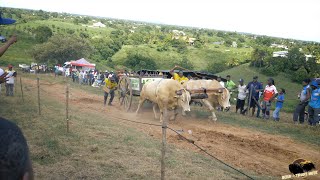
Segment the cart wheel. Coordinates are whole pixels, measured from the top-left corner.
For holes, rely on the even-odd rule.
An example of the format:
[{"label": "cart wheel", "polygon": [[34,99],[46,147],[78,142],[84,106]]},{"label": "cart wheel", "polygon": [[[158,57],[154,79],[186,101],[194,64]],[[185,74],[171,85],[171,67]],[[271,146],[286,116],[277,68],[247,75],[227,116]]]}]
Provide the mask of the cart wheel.
[{"label": "cart wheel", "polygon": [[120,78],[118,85],[118,91],[120,106],[124,108],[127,111],[129,111],[131,107],[132,99],[132,88],[131,83],[129,78],[125,76],[124,76]]}]

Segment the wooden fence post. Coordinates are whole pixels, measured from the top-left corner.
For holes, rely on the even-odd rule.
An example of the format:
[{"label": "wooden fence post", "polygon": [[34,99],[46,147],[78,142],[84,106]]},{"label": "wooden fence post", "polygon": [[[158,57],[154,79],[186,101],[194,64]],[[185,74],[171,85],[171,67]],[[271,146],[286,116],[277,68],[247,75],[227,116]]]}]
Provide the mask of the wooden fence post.
[{"label": "wooden fence post", "polygon": [[69,84],[67,84],[66,89],[66,114],[67,128],[67,132],[69,132]]},{"label": "wooden fence post", "polygon": [[38,95],[38,107],[39,115],[41,115],[41,111],[40,100],[40,87],[39,76],[37,79]]},{"label": "wooden fence post", "polygon": [[163,114],[162,123],[162,142],[161,159],[161,180],[165,180],[165,161],[166,145],[166,138],[167,122],[168,115],[167,112],[167,108],[163,108],[165,109]]},{"label": "wooden fence post", "polygon": [[20,82],[21,92],[23,103],[24,101],[24,96],[22,82],[22,78],[20,76]]}]

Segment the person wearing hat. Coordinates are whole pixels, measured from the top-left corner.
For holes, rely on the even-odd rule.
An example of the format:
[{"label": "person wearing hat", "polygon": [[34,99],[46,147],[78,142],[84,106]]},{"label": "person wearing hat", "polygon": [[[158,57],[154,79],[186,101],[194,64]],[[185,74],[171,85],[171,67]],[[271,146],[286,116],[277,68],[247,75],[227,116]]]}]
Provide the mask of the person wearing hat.
[{"label": "person wearing hat", "polygon": [[105,81],[105,87],[103,88],[104,90],[104,105],[106,105],[107,100],[109,93],[111,97],[110,98],[108,105],[111,106],[112,106],[112,102],[114,98],[115,92],[115,91],[117,88],[117,84],[114,77],[109,77],[111,78],[106,78]]},{"label": "person wearing hat", "polygon": [[13,69],[13,66],[12,65],[8,65],[8,69],[6,71],[7,76],[5,77],[7,77],[6,84],[6,96],[13,96],[14,94],[13,90],[14,88],[14,84],[15,78],[17,74]]},{"label": "person wearing hat", "polygon": [[[16,35],[13,35],[4,45],[0,47],[0,57],[4,54],[9,47],[17,41],[17,39]],[[16,21],[12,19],[7,18],[3,18],[0,12],[0,25],[9,25],[15,23]]]},{"label": "person wearing hat", "polygon": [[295,124],[297,124],[299,119],[299,123],[302,124],[304,123],[305,115],[305,109],[308,105],[310,96],[310,89],[309,82],[310,84],[310,79],[304,79],[302,82],[303,87],[299,95],[298,96],[300,101],[298,105],[297,105],[293,115],[293,120]]},{"label": "person wearing hat", "polygon": [[[253,81],[248,83],[248,85],[246,87],[249,93],[249,97],[248,100],[249,108],[252,108],[252,116],[254,116],[256,106],[260,107],[259,106],[258,102],[259,98],[259,95],[261,91],[263,91],[262,83],[258,82],[258,76],[254,76],[253,79]],[[257,114],[257,117],[259,117],[259,114]]]},{"label": "person wearing hat", "polygon": [[181,67],[179,67],[179,66],[175,66],[174,68],[170,70],[170,74],[172,75],[173,79],[177,81],[182,84],[190,79],[188,79],[188,78],[183,75],[183,71],[181,70],[180,69],[178,73],[175,73],[174,70]]},{"label": "person wearing hat", "polygon": [[317,124],[319,124],[320,116],[320,89],[318,83],[316,81],[312,81],[310,86],[311,90],[311,96],[310,98],[308,111],[309,115],[309,125],[314,126]]},{"label": "person wearing hat", "polygon": [[269,78],[267,82],[267,84],[264,90],[263,96],[262,107],[261,105],[263,116],[263,118],[268,119],[269,119],[270,115],[271,102],[277,97],[278,93],[278,92],[274,84],[274,82],[273,78]]},{"label": "person wearing hat", "polygon": [[236,106],[236,114],[240,108],[240,113],[243,113],[244,110],[245,100],[247,96],[248,90],[247,92],[246,86],[243,79],[240,79],[239,81],[238,90],[238,94]]}]

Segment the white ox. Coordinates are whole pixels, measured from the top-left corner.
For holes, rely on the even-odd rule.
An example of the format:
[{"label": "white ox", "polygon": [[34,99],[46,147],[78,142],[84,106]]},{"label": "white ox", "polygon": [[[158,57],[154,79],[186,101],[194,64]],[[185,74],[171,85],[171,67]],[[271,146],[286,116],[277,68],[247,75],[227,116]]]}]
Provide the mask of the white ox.
[{"label": "white ox", "polygon": [[155,118],[158,119],[156,110],[156,106],[157,104],[160,110],[160,121],[162,122],[163,118],[163,114],[165,110],[174,110],[174,116],[169,119],[173,121],[176,117],[177,113],[177,107],[181,107],[183,111],[190,111],[190,105],[191,97],[189,92],[185,90],[181,84],[177,81],[170,79],[163,79],[151,82],[145,84],[142,89],[140,94],[140,98],[138,108],[136,112],[137,115],[141,107],[146,100],[153,102],[153,109]]},{"label": "white ox", "polygon": [[[230,104],[229,100],[230,98],[230,94],[228,90],[222,86],[221,85],[218,81],[214,80],[190,80],[186,82],[183,85],[186,89],[191,91],[197,89],[206,89],[207,91],[208,98],[204,99],[193,99],[192,101],[200,103],[206,107],[211,111],[212,115],[211,119],[216,122],[217,118],[214,111],[214,107],[215,107],[217,103],[222,107],[225,109],[229,109],[230,108]],[[182,112],[183,116],[184,115],[186,113]]]}]

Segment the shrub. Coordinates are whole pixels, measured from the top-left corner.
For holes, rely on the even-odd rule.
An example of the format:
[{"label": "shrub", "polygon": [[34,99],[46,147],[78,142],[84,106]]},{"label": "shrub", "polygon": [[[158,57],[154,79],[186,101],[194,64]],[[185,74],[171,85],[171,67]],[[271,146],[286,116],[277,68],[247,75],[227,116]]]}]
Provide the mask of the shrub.
[{"label": "shrub", "polygon": [[291,80],[297,82],[302,82],[304,79],[309,78],[309,74],[307,72],[305,68],[302,67],[300,68],[291,75]]}]

